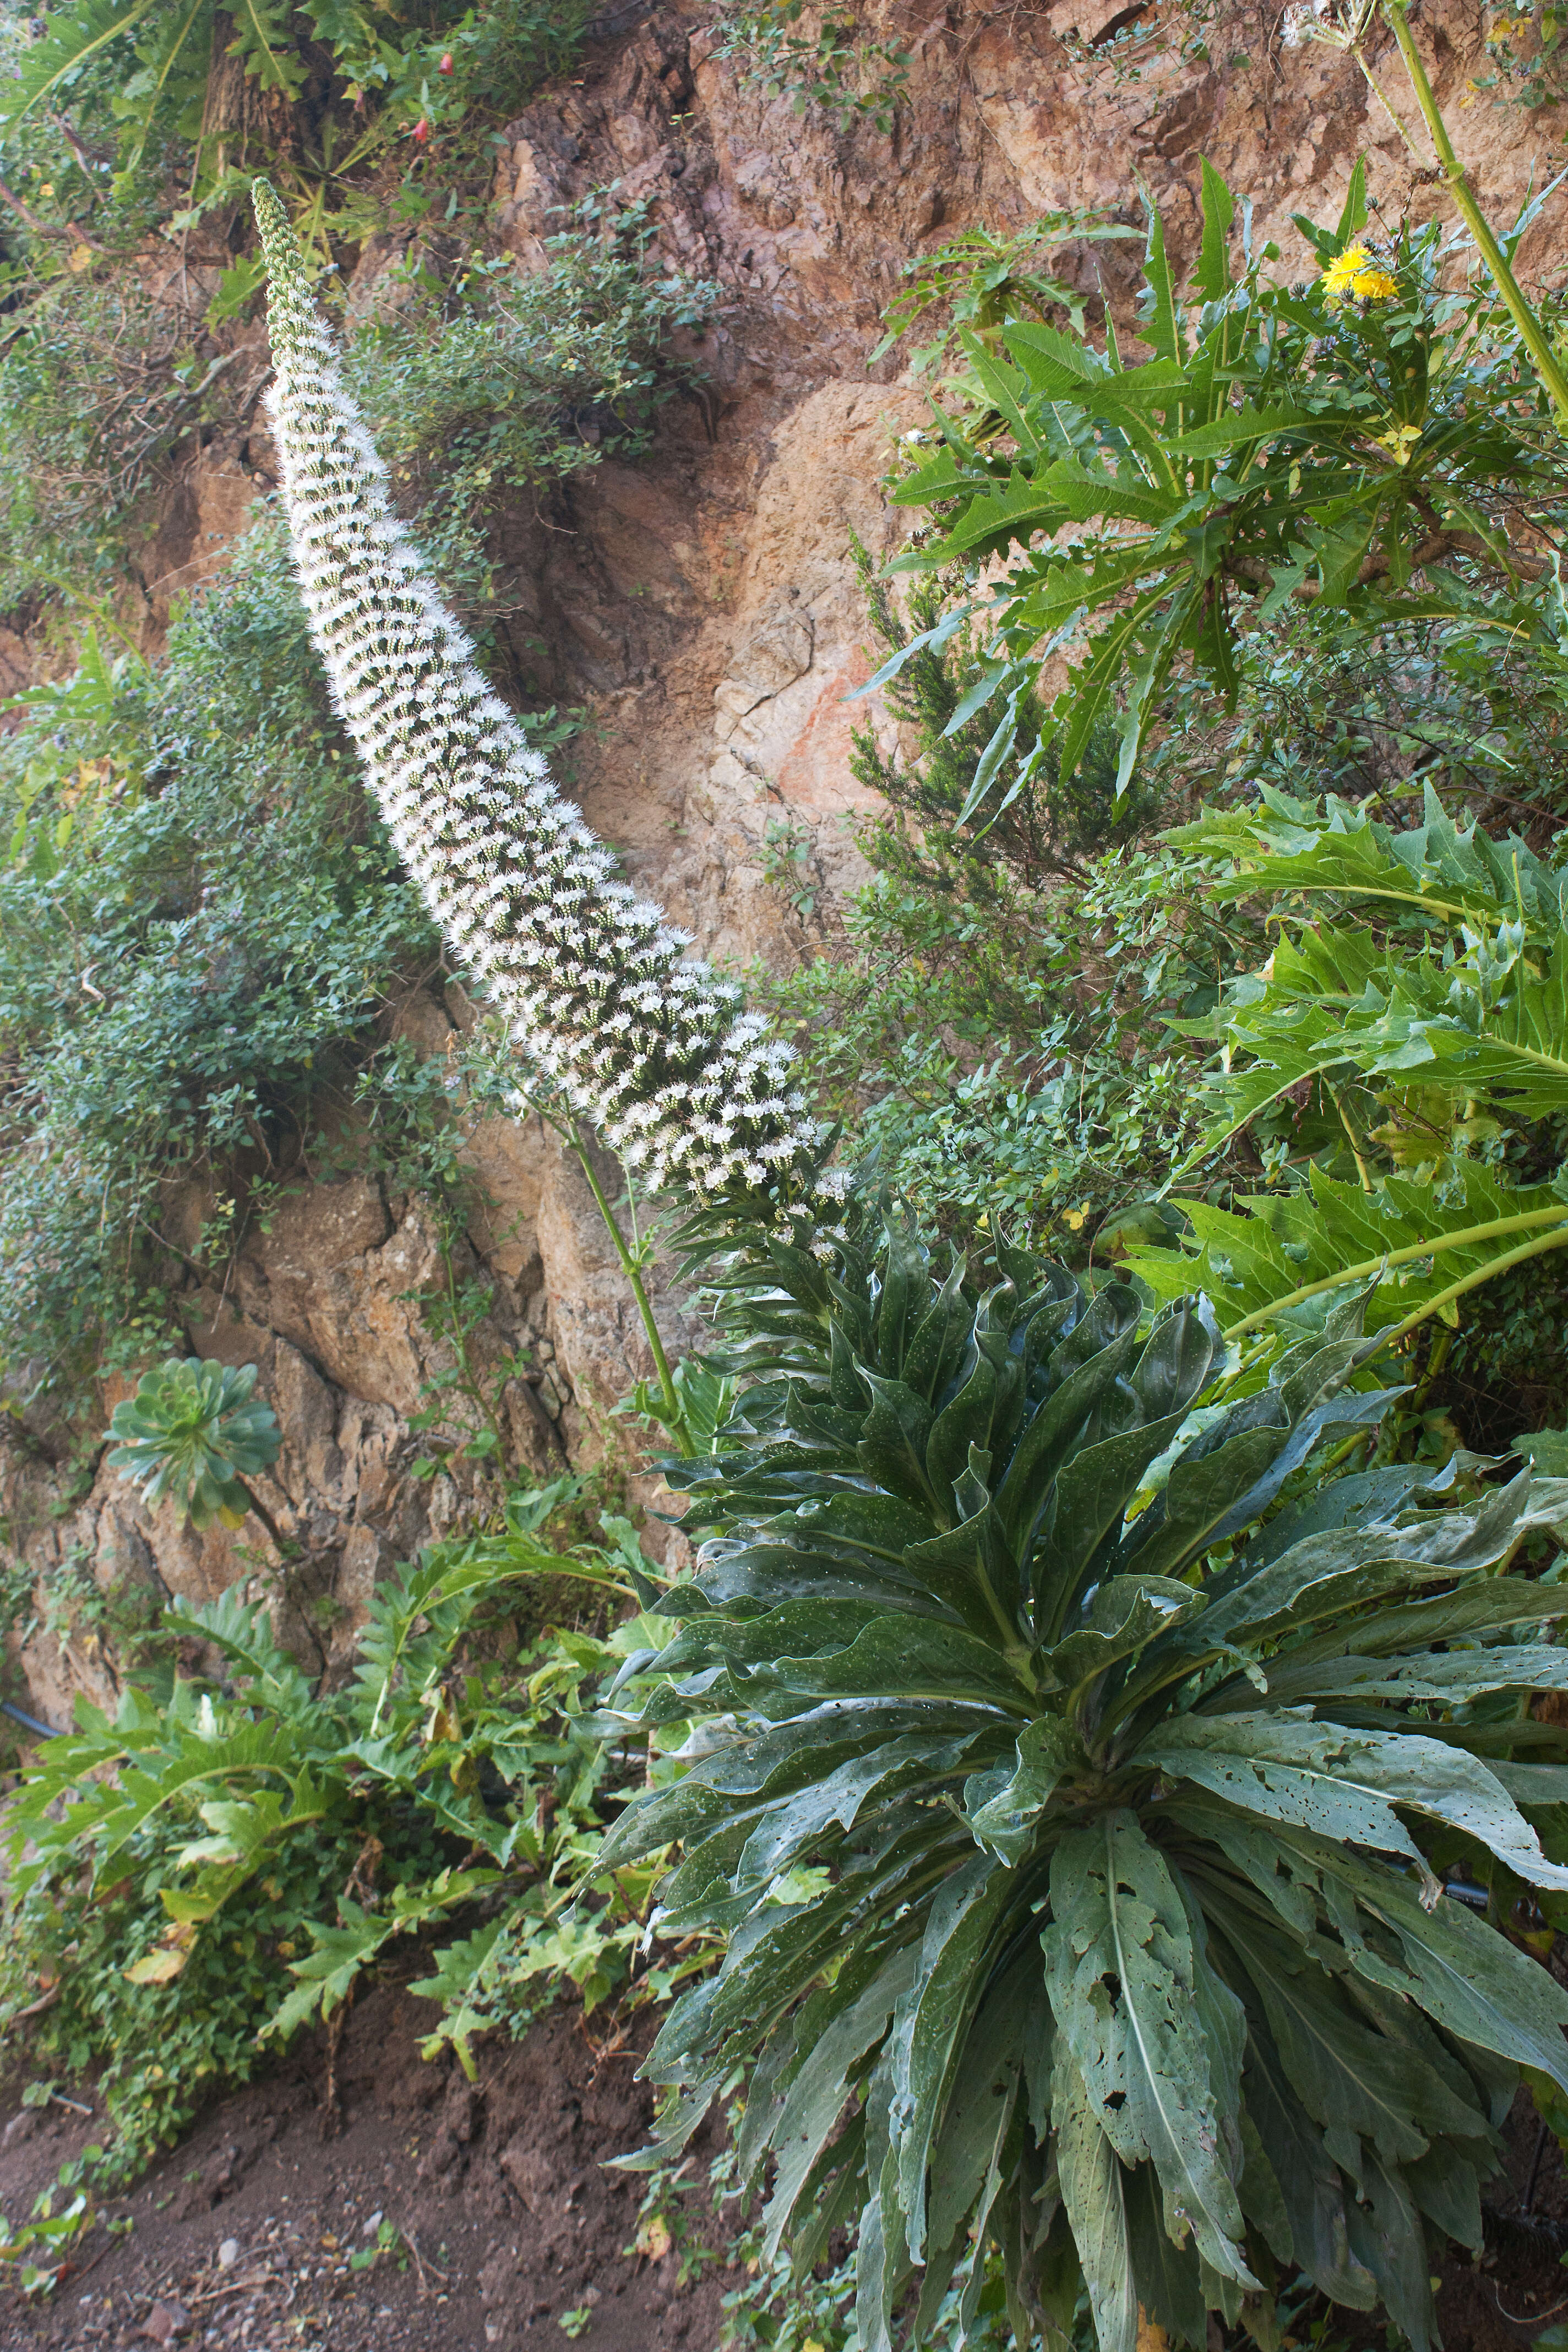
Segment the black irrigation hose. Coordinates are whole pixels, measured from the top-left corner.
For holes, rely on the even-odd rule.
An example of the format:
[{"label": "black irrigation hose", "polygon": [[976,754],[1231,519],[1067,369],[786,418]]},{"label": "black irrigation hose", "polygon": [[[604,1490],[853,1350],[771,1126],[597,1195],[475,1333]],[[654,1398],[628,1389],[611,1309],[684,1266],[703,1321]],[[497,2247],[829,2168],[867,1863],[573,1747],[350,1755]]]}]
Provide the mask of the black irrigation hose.
[{"label": "black irrigation hose", "polygon": [[33,1716],[8,1700],[0,1697],[0,1712],[20,1725],[38,1738],[50,1739],[63,1736],[53,1727]]}]

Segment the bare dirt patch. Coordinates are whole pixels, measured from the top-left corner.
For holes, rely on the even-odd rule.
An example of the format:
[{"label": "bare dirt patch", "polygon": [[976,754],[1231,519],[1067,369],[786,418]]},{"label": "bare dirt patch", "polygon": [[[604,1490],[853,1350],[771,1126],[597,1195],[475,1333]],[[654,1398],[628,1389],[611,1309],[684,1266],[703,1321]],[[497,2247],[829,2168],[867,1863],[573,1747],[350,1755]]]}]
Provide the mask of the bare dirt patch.
[{"label": "bare dirt patch", "polygon": [[[121,2237],[100,2228],[82,2242],[47,2306],[0,2291],[0,2347],[142,2352],[155,2343],[256,2352],[563,2352],[572,2336],[592,2352],[713,2352],[723,2275],[681,2291],[672,2253],[658,2263],[624,2255],[636,2229],[639,2180],[605,2169],[606,2159],[640,2145],[652,2108],[634,2074],[652,2027],[595,2048],[574,2005],[552,2011],[520,2042],[480,2046],[476,2084],[449,2059],[425,2063],[416,2044],[436,2021],[432,2006],[384,1985],[354,2006],[336,2055],[337,2115],[324,2108],[325,2053],[321,2041],[302,2047],[267,2078],[224,2100],[128,2195],[103,2209],[134,2225]],[[16,2220],[103,2126],[61,2107],[22,2108],[18,2078],[0,2102],[0,2207]],[[376,2246],[390,2223],[396,2243],[357,2270],[350,2259]]]}]

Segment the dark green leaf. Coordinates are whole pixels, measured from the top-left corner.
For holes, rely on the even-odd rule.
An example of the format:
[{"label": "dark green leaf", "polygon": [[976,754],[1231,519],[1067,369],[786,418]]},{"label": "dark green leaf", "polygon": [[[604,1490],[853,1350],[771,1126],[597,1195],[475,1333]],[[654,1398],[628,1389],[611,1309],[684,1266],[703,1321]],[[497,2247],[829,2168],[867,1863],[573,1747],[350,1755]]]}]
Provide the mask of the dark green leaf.
[{"label": "dark green leaf", "polygon": [[1190,2226],[1202,2253],[1215,2269],[1248,2285],[1255,2284],[1241,2252],[1242,2213],[1221,2153],[1221,2121],[1207,2050],[1195,2024],[1194,1951],[1187,1914],[1164,1863],[1129,1811],[1107,1813],[1094,1828],[1068,1831],[1056,1848],[1051,1869],[1052,1922],[1044,1938],[1052,2010],[1109,2140],[1126,2166],[1152,2159],[1163,2189],[1166,2229],[1177,2242]]}]

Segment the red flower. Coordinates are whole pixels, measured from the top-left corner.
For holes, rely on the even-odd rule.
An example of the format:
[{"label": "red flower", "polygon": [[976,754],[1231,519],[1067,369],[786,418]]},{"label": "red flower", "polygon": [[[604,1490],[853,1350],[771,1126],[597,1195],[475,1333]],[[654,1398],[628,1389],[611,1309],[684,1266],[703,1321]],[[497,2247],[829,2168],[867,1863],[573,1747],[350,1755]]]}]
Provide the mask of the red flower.
[{"label": "red flower", "polygon": [[440,60],[438,69],[441,74],[450,76],[455,70],[453,56],[451,52],[446,52]]},{"label": "red flower", "polygon": [[413,129],[412,136],[416,142],[422,145],[427,142],[429,135],[429,125],[427,120],[422,118]]}]

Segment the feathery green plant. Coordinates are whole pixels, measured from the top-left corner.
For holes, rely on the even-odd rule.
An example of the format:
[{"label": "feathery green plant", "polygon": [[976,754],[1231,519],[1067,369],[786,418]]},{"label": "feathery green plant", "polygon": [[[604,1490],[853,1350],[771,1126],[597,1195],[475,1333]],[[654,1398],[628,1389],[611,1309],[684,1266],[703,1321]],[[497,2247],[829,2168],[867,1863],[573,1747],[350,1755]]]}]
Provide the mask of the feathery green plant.
[{"label": "feathery green plant", "polygon": [[[612,1672],[637,1635],[637,1622],[605,1639],[563,1629],[504,1662],[494,1657],[496,1604],[521,1580],[581,1575],[623,1598],[653,1597],[656,1577],[626,1522],[605,1521],[608,1543],[559,1555],[543,1539],[547,1522],[581,1487],[567,1478],[510,1498],[504,1533],[438,1545],[374,1591],[352,1677],[339,1688],[316,1688],[275,1637],[268,1611],[233,1588],[212,1603],[166,1610],[162,1627],[221,1659],[221,1681],[177,1675],[163,1692],[128,1681],[113,1716],[79,1699],[75,1727],[30,1756],[9,1818],[0,2032],[10,2033],[51,1981],[60,1990],[43,2042],[72,2067],[104,2061],[99,2089],[121,2137],[106,2158],[112,2173],[132,2173],[221,2079],[247,2080],[266,2044],[336,2009],[391,1942],[418,1935],[427,1940],[432,1973],[418,1989],[441,2005],[427,2047],[452,2044],[468,2068],[471,2035],[520,2016],[554,1982],[574,1981],[590,2007],[624,1985],[633,1969],[647,1885],[633,1874],[598,1888],[606,1901],[569,1917],[572,1896],[597,1884],[599,1808],[628,1768],[586,1721],[583,1689]],[[489,1615],[490,1642],[470,1646]]]},{"label": "feathery green plant", "polygon": [[1048,253],[1058,247],[1134,238],[1138,233],[1094,210],[1047,211],[1013,236],[1000,236],[982,226],[967,230],[904,262],[902,274],[907,285],[884,311],[884,335],[870,355],[875,362],[922,323],[938,325],[934,340],[910,352],[908,368],[918,378],[948,356],[957,331],[967,329],[994,352],[999,350],[1005,325],[1026,316],[1049,325],[1053,312],[1065,311],[1077,331],[1084,331],[1087,296],[1081,289],[1051,275],[1043,266]]},{"label": "feathery green plant", "polygon": [[[1200,1285],[1235,1340],[1271,1330],[1275,1346],[1318,1326],[1332,1303],[1371,1280],[1378,1286],[1371,1314],[1405,1332],[1435,1316],[1456,1325],[1459,1300],[1517,1266],[1568,1246],[1568,1195],[1560,1164],[1562,1121],[1568,1117],[1568,935],[1563,923],[1565,877],[1516,836],[1494,842],[1477,824],[1457,825],[1428,790],[1422,824],[1400,830],[1331,797],[1324,809],[1265,787],[1259,804],[1205,814],[1169,836],[1175,846],[1209,862],[1207,891],[1221,903],[1271,898],[1292,928],[1262,971],[1228,984],[1211,1020],[1188,1024],[1226,1049],[1207,1088],[1205,1149],[1212,1149],[1291,1092],[1299,1099],[1321,1085],[1344,1124],[1357,1174],[1345,1181],[1315,1164],[1298,1191],[1247,1196],[1230,1211],[1205,1200],[1184,1202],[1197,1252],[1133,1245],[1129,1262],[1159,1296],[1172,1299]],[[1506,1153],[1539,1133],[1546,1142],[1521,1170]]]}]

